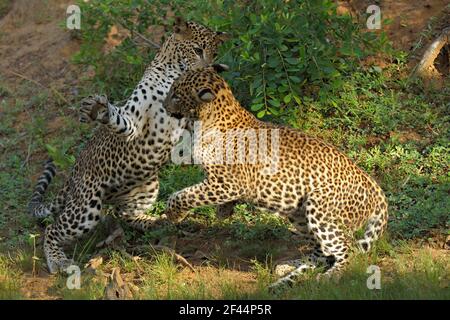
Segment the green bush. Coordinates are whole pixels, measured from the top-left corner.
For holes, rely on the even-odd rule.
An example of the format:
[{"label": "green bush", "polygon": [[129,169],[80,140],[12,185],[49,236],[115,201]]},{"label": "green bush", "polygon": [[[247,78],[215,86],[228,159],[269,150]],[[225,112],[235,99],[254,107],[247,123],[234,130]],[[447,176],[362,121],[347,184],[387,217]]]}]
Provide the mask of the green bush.
[{"label": "green bush", "polygon": [[[328,92],[339,90],[343,85],[343,77],[350,75],[357,67],[360,59],[387,47],[385,36],[378,37],[373,33],[361,31],[348,15],[336,15],[335,4],[329,0],[282,1],[274,0],[248,1],[213,1],[197,0],[193,1],[141,0],[94,0],[88,2],[80,1],[82,13],[82,34],[83,44],[75,61],[94,67],[96,72],[95,82],[99,91],[105,91],[112,98],[123,99],[132,89],[155,52],[151,48],[139,46],[132,40],[135,33],[147,35],[149,26],[172,24],[164,18],[169,10],[186,19],[200,22],[214,29],[229,32],[233,39],[221,49],[220,61],[231,66],[231,72],[226,75],[239,99],[261,118],[268,115],[276,119],[291,115],[303,105],[302,98],[306,87],[319,88],[315,92],[319,98],[329,98]],[[127,38],[113,52],[105,53],[101,48],[112,25],[119,25],[130,31],[131,36]]]},{"label": "green bush", "polygon": [[[82,45],[75,61],[94,68],[96,73],[89,90],[108,94],[114,100],[122,100],[130,94],[155,52],[153,48],[137,44],[134,34],[138,33],[150,39],[149,27],[164,25],[169,33],[174,19],[165,19],[168,12],[199,22],[214,29],[230,33],[232,39],[221,48],[218,61],[229,65],[231,71],[224,74],[240,101],[258,116],[277,122],[284,122],[309,134],[321,137],[342,149],[360,166],[377,179],[389,198],[391,219],[390,228],[394,237],[411,238],[427,236],[433,229],[448,230],[448,202],[446,198],[449,184],[448,163],[449,146],[448,123],[448,87],[438,92],[424,90],[421,84],[408,80],[403,76],[406,66],[407,54],[399,52],[393,54],[384,34],[366,32],[348,16],[337,16],[334,3],[329,0],[280,1],[276,0],[246,1],[164,0],[92,0],[88,2],[80,1],[82,13]],[[173,192],[201,180],[203,174],[198,169],[170,166],[161,173],[161,198],[164,199]],[[101,49],[112,25],[118,25],[130,31],[130,36],[111,52],[105,52]],[[255,237],[266,233],[264,226],[254,235],[246,231],[249,224],[257,231],[260,225],[272,227],[272,221],[264,221],[234,221],[233,229],[238,238]],[[376,66],[366,67],[360,62],[369,55],[384,54],[392,63],[384,70]]]}]

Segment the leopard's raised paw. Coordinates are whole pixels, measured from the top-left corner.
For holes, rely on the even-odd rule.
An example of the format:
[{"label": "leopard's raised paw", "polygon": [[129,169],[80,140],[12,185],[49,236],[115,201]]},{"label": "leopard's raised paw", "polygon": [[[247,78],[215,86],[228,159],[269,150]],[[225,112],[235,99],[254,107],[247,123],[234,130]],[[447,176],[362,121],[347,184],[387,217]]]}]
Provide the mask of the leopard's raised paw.
[{"label": "leopard's raised paw", "polygon": [[104,95],[91,95],[81,100],[80,115],[80,122],[85,122],[98,121],[101,123],[105,124],[109,121],[108,102],[108,98]]}]

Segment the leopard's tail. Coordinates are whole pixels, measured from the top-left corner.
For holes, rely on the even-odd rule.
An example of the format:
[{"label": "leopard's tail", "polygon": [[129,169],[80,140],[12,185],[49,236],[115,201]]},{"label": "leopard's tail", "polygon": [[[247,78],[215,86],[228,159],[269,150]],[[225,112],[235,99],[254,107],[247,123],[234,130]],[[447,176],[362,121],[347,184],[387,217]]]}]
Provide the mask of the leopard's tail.
[{"label": "leopard's tail", "polygon": [[29,213],[34,216],[38,218],[43,218],[48,216],[51,214],[51,210],[44,205],[43,200],[44,194],[56,173],[56,168],[51,158],[46,162],[44,166],[44,170],[43,174],[39,177],[38,181],[34,188],[33,194],[28,206]]}]

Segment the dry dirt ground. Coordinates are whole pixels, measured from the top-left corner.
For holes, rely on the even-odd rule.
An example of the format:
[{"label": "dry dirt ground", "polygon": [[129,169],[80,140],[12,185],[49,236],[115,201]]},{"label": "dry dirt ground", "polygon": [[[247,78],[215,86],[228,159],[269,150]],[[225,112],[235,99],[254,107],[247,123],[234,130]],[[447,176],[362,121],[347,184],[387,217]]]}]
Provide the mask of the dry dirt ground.
[{"label": "dry dirt ground", "polygon": [[[32,81],[45,88],[53,87],[58,90],[65,88],[70,89],[77,84],[78,77],[73,73],[75,68],[69,62],[71,56],[77,51],[79,46],[76,40],[72,39],[71,34],[61,27],[69,1],[35,1],[17,0],[12,3],[10,11],[0,20],[0,71],[3,79],[13,86],[23,81]],[[63,90],[61,94],[67,94]]]},{"label": "dry dirt ground", "polygon": [[[430,24],[436,24],[431,26],[438,30],[445,24],[449,24],[450,10],[447,6],[450,4],[449,0],[423,0],[419,1],[397,0],[383,0],[379,1],[363,0],[342,1],[348,4],[353,12],[365,12],[366,8],[374,3],[379,5],[381,10],[382,20],[387,19],[392,21],[388,24],[382,25],[382,29],[386,31],[395,48],[408,52],[414,49],[417,41],[424,37],[423,32],[430,31]],[[425,38],[421,41],[427,41]]]},{"label": "dry dirt ground", "polygon": [[[14,93],[13,98],[25,100],[33,98],[21,93],[20,87],[25,83],[36,88],[34,92],[45,89],[52,93],[55,103],[48,106],[47,120],[52,128],[48,134],[57,135],[65,124],[63,117],[77,118],[76,111],[65,108],[61,111],[59,105],[72,103],[81,99],[78,88],[82,85],[83,78],[91,76],[89,70],[82,70],[70,62],[71,57],[79,47],[79,41],[69,32],[61,27],[67,6],[73,2],[65,0],[34,1],[24,0],[14,0],[9,6],[9,1],[0,0],[0,79],[8,85],[8,90]],[[409,52],[414,51],[410,64],[415,64],[424,47],[428,43],[439,27],[449,22],[449,0],[383,0],[379,1],[384,19],[391,19],[392,23],[383,27],[396,48]],[[23,290],[25,297],[33,299],[55,299],[60,298],[49,290],[54,279],[43,271],[36,276],[27,273]],[[355,1],[340,1],[343,8],[349,10],[356,15],[363,13],[368,5],[375,1],[353,0]],[[244,270],[231,270],[226,272],[225,277],[241,278],[244,287],[255,282],[254,276]],[[17,116],[17,120],[13,125],[17,128],[26,128],[32,121],[30,112],[24,111]],[[41,150],[30,155],[29,162],[37,163],[46,158],[45,152]],[[213,250],[214,244],[208,245],[199,241],[199,252]],[[218,271],[207,267],[201,267],[201,272],[205,277]],[[19,144],[17,148],[22,148],[26,154],[26,144]],[[188,271],[184,271],[188,282],[190,276]],[[0,104],[0,120],[3,111]]]}]

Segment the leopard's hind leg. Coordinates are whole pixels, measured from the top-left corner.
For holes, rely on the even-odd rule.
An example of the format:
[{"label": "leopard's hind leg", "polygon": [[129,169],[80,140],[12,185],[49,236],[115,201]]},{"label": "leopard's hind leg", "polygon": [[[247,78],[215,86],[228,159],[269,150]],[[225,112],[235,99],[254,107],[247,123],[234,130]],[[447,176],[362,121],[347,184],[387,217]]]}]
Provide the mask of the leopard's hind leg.
[{"label": "leopard's hind leg", "polygon": [[319,257],[321,253],[317,252],[318,244],[313,234],[308,227],[308,221],[305,214],[306,212],[305,203],[300,208],[287,214],[289,222],[292,224],[291,232],[296,235],[301,244],[309,250],[313,249],[312,253],[303,258],[284,261],[276,265],[275,270],[274,269],[276,275],[281,277],[286,275],[303,265],[303,267],[299,269],[303,271],[311,268],[315,268],[319,259],[315,259],[315,257]]},{"label": "leopard's hind leg", "polygon": [[146,214],[147,211],[153,207],[157,199],[159,188],[158,176],[154,176],[142,184],[132,189],[132,190],[121,196],[120,202],[116,206],[115,211],[118,216],[133,228],[143,231],[147,230],[156,224],[165,221],[165,217],[163,216],[157,217]]},{"label": "leopard's hind leg", "polygon": [[328,269],[333,265],[335,261],[333,256],[326,255],[322,250],[321,246],[315,238],[313,233],[310,233],[305,239],[310,245],[315,244],[309,254],[299,259],[285,261],[282,263],[277,265],[275,269],[275,274],[282,277],[270,286],[269,290],[275,290],[287,286],[285,285],[292,286],[296,282],[299,276],[309,270],[313,270],[320,266],[323,266]]},{"label": "leopard's hind leg", "polygon": [[272,290],[277,289],[287,284],[292,285],[299,276],[307,270],[316,268],[320,264],[324,264],[327,268],[325,275],[330,275],[338,273],[345,267],[348,262],[349,254],[349,242],[348,235],[343,225],[336,222],[333,210],[338,210],[333,204],[333,200],[319,194],[310,193],[304,203],[305,209],[305,215],[308,222],[308,228],[311,232],[317,244],[313,251],[304,262],[299,261],[295,269],[275,282],[271,287]]},{"label": "leopard's hind leg", "polygon": [[46,228],[44,242],[44,253],[46,257],[49,270],[52,274],[59,271],[63,271],[74,262],[70,259],[68,259],[63,250],[63,245],[70,243],[93,229],[98,223],[100,219],[100,214],[102,207],[101,191],[97,189],[93,189],[85,192],[78,191],[67,195],[65,205],[60,215],[57,217],[55,222]]},{"label": "leopard's hind leg", "polygon": [[357,241],[360,248],[363,252],[368,252],[371,248],[374,241],[380,238],[387,226],[388,218],[388,207],[386,199],[384,195],[380,189],[379,196],[378,194],[379,199],[378,203],[375,207],[374,212],[369,216],[364,234],[363,239]]}]

